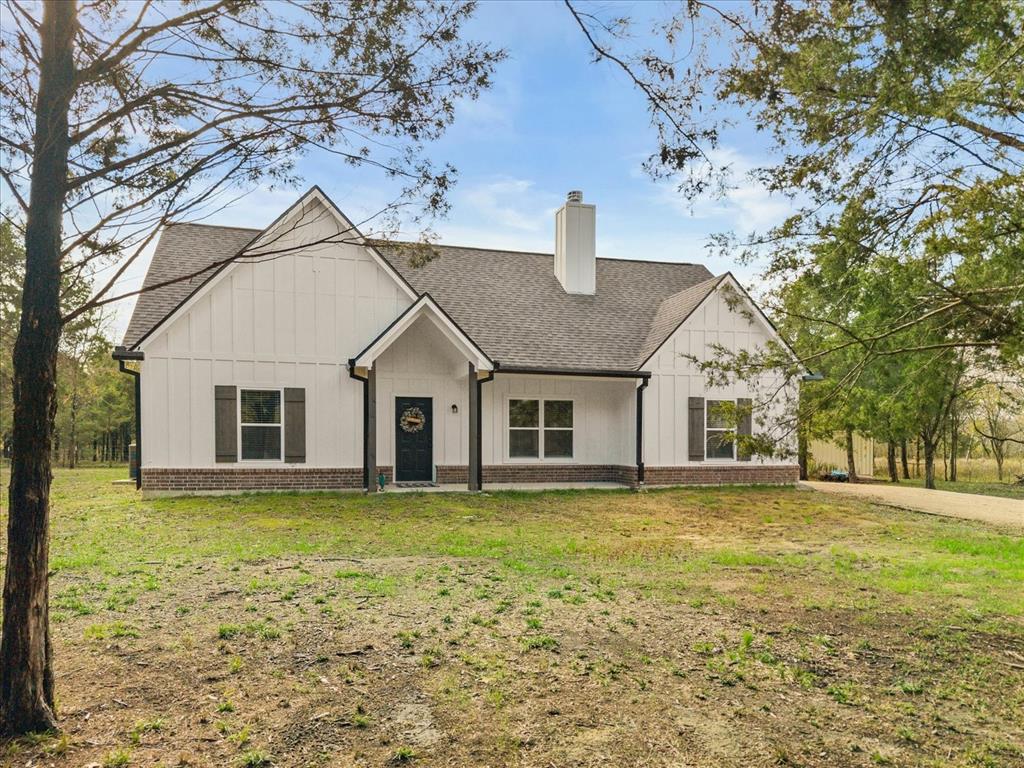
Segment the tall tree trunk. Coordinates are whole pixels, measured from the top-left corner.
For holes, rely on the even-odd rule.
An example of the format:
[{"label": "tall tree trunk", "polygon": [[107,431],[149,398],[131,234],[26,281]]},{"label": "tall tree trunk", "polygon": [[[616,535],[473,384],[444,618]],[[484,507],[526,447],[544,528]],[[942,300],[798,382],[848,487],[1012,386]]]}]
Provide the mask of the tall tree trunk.
[{"label": "tall tree trunk", "polygon": [[899,483],[899,476],[896,459],[896,445],[894,441],[890,440],[887,443],[887,465],[890,481],[894,483]]},{"label": "tall tree trunk", "polygon": [[854,448],[854,432],[852,426],[847,426],[845,431],[846,443],[846,449],[849,479],[851,482],[855,480],[857,476],[855,463]]},{"label": "tall tree trunk", "polygon": [[804,429],[798,427],[798,454],[799,480],[808,480],[808,441],[806,433]]},{"label": "tall tree trunk", "polygon": [[943,479],[948,481],[948,443],[945,429],[941,429],[942,458],[943,466]]},{"label": "tall tree trunk", "polygon": [[956,482],[958,474],[957,457],[959,446],[958,428],[955,417],[951,426],[950,441],[950,461],[949,478],[950,482]]},{"label": "tall tree trunk", "polygon": [[921,451],[921,439],[918,435],[915,442],[914,471],[914,475],[917,479],[921,477],[920,467]]},{"label": "tall tree trunk", "polygon": [[74,376],[73,390],[70,405],[70,416],[69,435],[68,458],[67,466],[71,469],[75,469],[77,464],[77,454],[78,450],[77,441],[77,429],[78,391],[77,372]]},{"label": "tall tree trunk", "polygon": [[900,456],[903,479],[910,479],[910,476],[908,463],[907,442],[905,438],[900,441]]},{"label": "tall tree trunk", "polygon": [[937,441],[933,439],[933,435],[922,435],[925,463],[925,488],[932,489],[936,489],[935,480],[935,454]]},{"label": "tall tree trunk", "polygon": [[41,48],[32,169],[25,237],[25,268],[21,322],[13,354],[14,386],[13,453],[9,494],[8,545],[3,595],[3,632],[0,646],[0,729],[12,735],[55,728],[54,685],[48,618],[48,536],[52,438],[56,401],[56,364],[61,323],[59,298],[62,218],[68,165],[68,111],[74,84],[73,48],[78,9],[72,0],[56,0],[45,4],[40,30]]}]

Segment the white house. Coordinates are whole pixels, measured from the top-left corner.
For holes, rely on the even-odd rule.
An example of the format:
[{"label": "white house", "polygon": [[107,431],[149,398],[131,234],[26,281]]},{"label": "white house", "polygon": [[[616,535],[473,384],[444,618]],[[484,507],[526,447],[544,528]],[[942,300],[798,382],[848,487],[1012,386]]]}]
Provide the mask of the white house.
[{"label": "white house", "polygon": [[[687,354],[705,359],[715,342],[733,349],[755,349],[778,334],[730,274],[715,277],[701,264],[596,258],[595,208],[574,191],[556,216],[555,253],[546,254],[435,245],[432,259],[419,266],[421,250],[412,244],[369,242],[319,189],[314,187],[263,231],[183,223],[167,227],[160,238],[144,286],[157,288],[140,295],[123,344],[113,355],[138,371],[141,486],[147,492],[196,492],[234,490],[375,488],[379,474],[389,483],[460,483],[474,489],[500,483],[600,481],[637,484],[793,482],[799,473],[794,462],[739,455],[718,413],[716,402],[759,403],[746,383],[711,390]],[[742,419],[737,432],[772,423],[773,413]]]}]

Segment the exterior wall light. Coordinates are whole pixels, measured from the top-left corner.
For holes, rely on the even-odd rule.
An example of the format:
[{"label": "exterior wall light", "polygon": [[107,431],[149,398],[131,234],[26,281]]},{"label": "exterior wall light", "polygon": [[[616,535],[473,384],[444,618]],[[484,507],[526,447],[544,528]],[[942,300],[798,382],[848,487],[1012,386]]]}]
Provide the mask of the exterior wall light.
[{"label": "exterior wall light", "polygon": [[452,414],[457,414],[459,409],[457,404],[453,403],[452,405],[451,403],[450,409]]}]

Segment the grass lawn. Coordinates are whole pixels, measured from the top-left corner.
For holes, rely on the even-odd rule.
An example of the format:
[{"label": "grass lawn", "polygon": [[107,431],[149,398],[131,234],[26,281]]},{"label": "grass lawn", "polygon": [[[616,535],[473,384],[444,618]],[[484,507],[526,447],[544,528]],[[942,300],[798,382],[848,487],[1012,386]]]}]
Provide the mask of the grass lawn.
[{"label": "grass lawn", "polygon": [[133,488],[110,485],[124,470],[58,472],[54,491],[51,598],[62,736],[23,739],[0,748],[0,765],[197,766],[775,766],[1019,766],[1024,764],[1024,538],[992,527],[891,510],[794,489],[742,488],[617,492],[353,495],[293,494],[141,501]]}]

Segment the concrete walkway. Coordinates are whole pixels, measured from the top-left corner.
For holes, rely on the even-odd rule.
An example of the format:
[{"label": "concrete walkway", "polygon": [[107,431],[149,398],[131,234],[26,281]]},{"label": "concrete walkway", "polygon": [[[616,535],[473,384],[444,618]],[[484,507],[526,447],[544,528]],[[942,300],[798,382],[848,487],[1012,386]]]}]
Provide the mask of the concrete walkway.
[{"label": "concrete walkway", "polygon": [[886,484],[859,484],[804,481],[800,485],[822,492],[857,498],[899,508],[939,515],[1011,526],[1024,529],[1024,501],[1005,498]]}]

